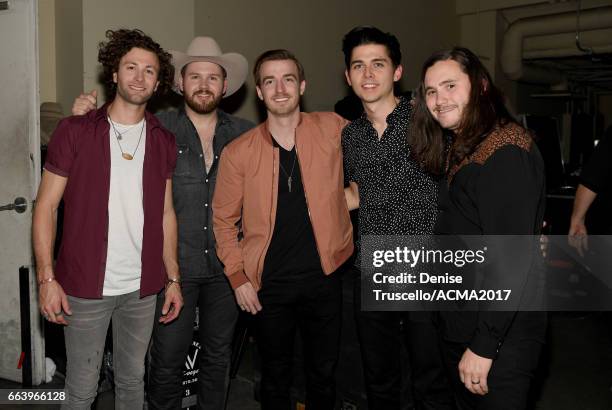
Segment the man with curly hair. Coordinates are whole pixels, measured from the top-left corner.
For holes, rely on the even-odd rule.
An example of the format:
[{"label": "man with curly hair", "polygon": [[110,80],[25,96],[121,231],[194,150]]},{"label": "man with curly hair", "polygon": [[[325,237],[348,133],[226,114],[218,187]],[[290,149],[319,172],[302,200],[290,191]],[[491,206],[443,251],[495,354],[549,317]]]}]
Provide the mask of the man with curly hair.
[{"label": "man with curly hair", "polygon": [[[46,320],[64,325],[67,360],[66,388],[68,396],[66,408],[89,408],[95,398],[103,350],[109,323],[112,318],[115,377],[115,408],[120,409],[136,409],[144,407],[144,360],[154,323],[156,295],[166,284],[165,301],[160,322],[167,323],[175,319],[183,305],[177,257],[177,223],[172,201],[172,175],[176,160],[175,138],[146,109],[146,104],[155,92],[165,90],[172,84],[173,72],[169,54],[140,30],[106,31],[107,42],[101,43],[98,58],[103,67],[106,81],[111,87],[111,101],[88,115],[70,117],[61,121],[51,139],[34,213],[33,240],[37,265],[40,311]],[[65,204],[63,243],[54,267],[52,259],[52,248],[58,204],[62,198]]]},{"label": "man with curly hair", "polygon": [[[178,243],[183,295],[185,306],[179,318],[170,324],[156,322],[153,331],[147,397],[150,409],[174,409],[180,407],[184,390],[182,381],[185,359],[192,343],[193,325],[198,310],[199,366],[197,396],[197,408],[208,410],[224,410],[228,387],[232,340],[238,316],[238,310],[232,289],[215,252],[215,239],[212,227],[212,209],[211,202],[217,177],[219,156],[225,145],[255,125],[251,122],[228,114],[219,108],[220,101],[239,90],[246,78],[248,67],[246,59],[238,53],[223,53],[214,38],[199,36],[193,39],[185,52],[171,51],[175,72],[173,90],[184,97],[184,105],[177,110],[160,112],[156,114],[161,123],[177,137],[177,163],[173,178],[173,197],[179,228]],[[81,94],[73,104],[72,113],[80,116],[96,108],[97,96],[93,90],[90,94]],[[161,315],[165,295],[159,293],[156,316]]]}]

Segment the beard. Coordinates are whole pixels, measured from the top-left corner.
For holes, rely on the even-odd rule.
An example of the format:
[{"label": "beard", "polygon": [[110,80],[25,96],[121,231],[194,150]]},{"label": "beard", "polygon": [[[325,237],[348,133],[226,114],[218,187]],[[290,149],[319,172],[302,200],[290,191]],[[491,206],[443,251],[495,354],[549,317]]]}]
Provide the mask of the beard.
[{"label": "beard", "polygon": [[124,89],[117,85],[117,93],[122,99],[131,104],[138,105],[144,105],[152,98],[154,91],[148,92],[144,94],[138,93],[131,93],[128,89]]},{"label": "beard", "polygon": [[[215,95],[215,94],[209,91],[199,90],[190,95],[184,95],[185,103],[195,112],[199,114],[208,114],[216,110],[222,98],[222,94]],[[197,96],[202,94],[211,96],[212,98],[204,101],[200,101],[196,99]]]}]

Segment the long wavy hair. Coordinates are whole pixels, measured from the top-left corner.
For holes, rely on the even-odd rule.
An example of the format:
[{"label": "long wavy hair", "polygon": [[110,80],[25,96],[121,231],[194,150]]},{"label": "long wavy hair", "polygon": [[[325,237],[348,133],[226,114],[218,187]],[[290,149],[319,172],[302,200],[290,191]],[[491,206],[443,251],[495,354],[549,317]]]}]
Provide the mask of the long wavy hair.
[{"label": "long wavy hair", "polygon": [[172,87],[174,76],[174,68],[171,62],[172,56],[161,47],[158,43],[138,29],[120,29],[118,30],[107,30],[105,34],[108,41],[99,43],[98,61],[103,67],[102,79],[107,87],[109,99],[114,98],[116,91],[116,85],[113,80],[113,73],[118,71],[121,58],[125,55],[133,48],[140,48],[152,52],[157,56],[160,68],[158,75],[159,85],[156,92],[163,95]]},{"label": "long wavy hair", "polygon": [[[475,54],[467,48],[455,47],[449,50],[440,51],[433,54],[426,60],[422,67],[420,84],[417,91],[413,121],[413,126],[408,136],[412,154],[422,167],[431,173],[439,175],[461,162],[467,156],[474,152],[476,148],[496,126],[516,122],[505,105],[503,94],[493,83],[490,74]],[[452,60],[458,63],[462,70],[469,78],[471,87],[469,100],[451,144],[447,152],[447,143],[450,131],[443,129],[430,113],[426,105],[424,80],[428,69],[438,62]]]}]

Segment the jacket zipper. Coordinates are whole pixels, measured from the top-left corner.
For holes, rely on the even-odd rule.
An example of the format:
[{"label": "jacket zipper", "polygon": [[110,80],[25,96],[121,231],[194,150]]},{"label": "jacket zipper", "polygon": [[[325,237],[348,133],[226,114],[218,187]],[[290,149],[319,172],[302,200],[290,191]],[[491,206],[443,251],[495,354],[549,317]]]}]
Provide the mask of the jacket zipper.
[{"label": "jacket zipper", "polygon": [[[258,286],[261,287],[263,267],[262,257],[264,259],[268,249],[272,238],[275,220],[275,213],[273,216],[271,211],[270,213],[270,227],[268,235],[266,242],[259,258],[258,263],[257,269],[256,276],[258,282]],[[273,164],[272,183],[271,202],[272,205],[274,201],[274,188],[275,176],[277,172],[276,161],[274,153],[275,149],[273,146]]]},{"label": "jacket zipper", "polygon": [[308,212],[309,219],[315,240],[315,244],[317,251],[319,255],[319,259],[321,263],[321,269],[325,270],[323,266],[324,262],[322,260],[322,254],[321,254],[318,242],[317,235],[315,231],[315,227],[312,221],[310,209],[307,192],[304,175],[300,159],[299,158],[297,142],[297,133],[295,137],[295,142],[296,156],[298,159],[298,165],[300,170],[302,183],[304,191],[304,194]]}]

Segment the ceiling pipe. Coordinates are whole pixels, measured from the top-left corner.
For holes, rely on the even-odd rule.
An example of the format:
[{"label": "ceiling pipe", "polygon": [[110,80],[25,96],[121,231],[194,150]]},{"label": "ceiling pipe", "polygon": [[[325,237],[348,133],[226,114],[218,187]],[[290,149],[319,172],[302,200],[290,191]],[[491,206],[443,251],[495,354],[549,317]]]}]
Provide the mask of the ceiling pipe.
[{"label": "ceiling pipe", "polygon": [[[526,59],[559,58],[566,57],[571,57],[584,56],[586,53],[581,52],[574,47],[561,47],[557,48],[551,48],[547,50],[525,50],[523,53],[523,57]],[[599,54],[608,53],[612,53],[612,44],[607,44],[605,45],[597,46],[596,49]],[[596,56],[598,54],[592,54],[592,56]]]},{"label": "ceiling pipe", "polygon": [[[528,67],[523,64],[523,40],[528,37],[564,33],[571,33],[576,31],[576,12],[558,14],[519,19],[509,26],[504,36],[501,55],[501,66],[503,71],[509,79],[533,83],[548,84],[563,83],[564,75],[558,70],[535,67]],[[612,7],[604,7],[580,12],[580,30],[598,30],[612,27]]]},{"label": "ceiling pipe", "polygon": [[[556,57],[585,56],[586,53],[578,49],[575,44],[575,33],[557,33],[559,34],[546,35],[523,38],[523,50],[522,55],[524,59]],[[584,31],[581,34],[582,42],[592,48],[597,50],[597,54],[610,53],[612,48],[612,25],[610,28]]]}]

